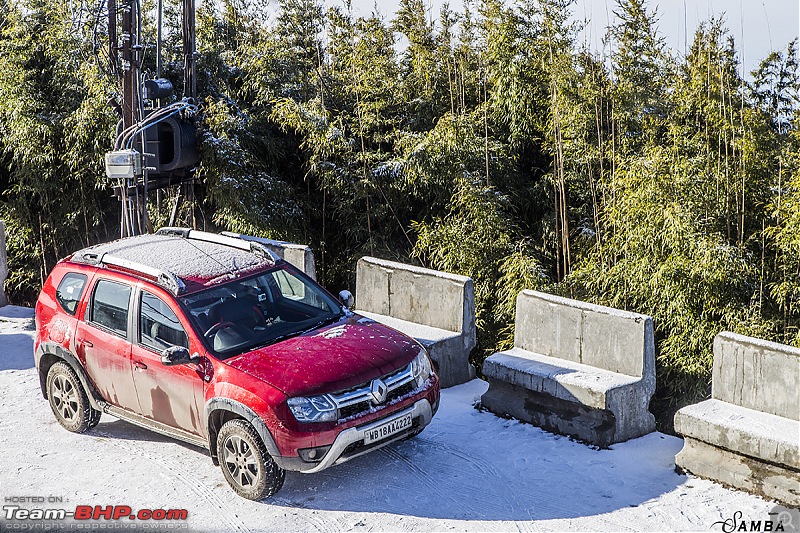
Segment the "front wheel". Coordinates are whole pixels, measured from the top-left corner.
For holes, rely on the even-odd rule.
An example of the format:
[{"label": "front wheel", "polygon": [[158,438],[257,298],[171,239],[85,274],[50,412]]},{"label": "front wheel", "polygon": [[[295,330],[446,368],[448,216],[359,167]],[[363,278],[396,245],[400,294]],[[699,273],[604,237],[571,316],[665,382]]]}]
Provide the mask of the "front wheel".
[{"label": "front wheel", "polygon": [[233,419],[224,424],[217,437],[217,456],[224,476],[231,487],[238,495],[251,500],[259,500],[273,495],[282,487],[285,477],[285,471],[277,465],[267,451],[261,439],[251,424],[241,419]]},{"label": "front wheel", "polygon": [[71,432],[82,433],[95,426],[99,421],[101,413],[92,407],[75,371],[66,362],[57,362],[49,369],[46,382],[49,403],[54,414],[60,425]]}]

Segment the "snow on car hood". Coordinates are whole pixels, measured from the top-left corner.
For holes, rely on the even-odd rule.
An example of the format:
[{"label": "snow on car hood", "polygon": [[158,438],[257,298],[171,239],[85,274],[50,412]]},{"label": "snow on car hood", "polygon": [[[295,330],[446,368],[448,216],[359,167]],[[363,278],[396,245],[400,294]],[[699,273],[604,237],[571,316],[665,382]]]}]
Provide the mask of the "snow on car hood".
[{"label": "snow on car hood", "polygon": [[226,360],[226,364],[261,380],[279,389],[290,397],[305,396],[334,392],[356,386],[399,369],[410,363],[418,353],[419,345],[411,338],[385,325],[354,315],[332,325]]}]

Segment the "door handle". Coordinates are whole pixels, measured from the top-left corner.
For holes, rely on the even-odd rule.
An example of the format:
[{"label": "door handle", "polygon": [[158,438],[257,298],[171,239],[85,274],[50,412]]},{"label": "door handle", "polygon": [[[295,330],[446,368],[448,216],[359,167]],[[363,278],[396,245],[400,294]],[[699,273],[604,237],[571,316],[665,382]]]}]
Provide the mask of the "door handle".
[{"label": "door handle", "polygon": [[93,347],[93,343],[90,341],[84,341],[83,343],[85,347]]},{"label": "door handle", "polygon": [[135,368],[139,370],[143,370],[147,369],[147,365],[144,363],[140,361],[135,361],[133,364]]}]

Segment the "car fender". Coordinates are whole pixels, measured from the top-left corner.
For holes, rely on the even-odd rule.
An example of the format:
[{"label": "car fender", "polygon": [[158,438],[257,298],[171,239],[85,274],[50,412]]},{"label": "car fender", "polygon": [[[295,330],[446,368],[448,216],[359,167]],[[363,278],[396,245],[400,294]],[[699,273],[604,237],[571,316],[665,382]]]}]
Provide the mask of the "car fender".
[{"label": "car fender", "polygon": [[224,397],[214,397],[207,401],[205,405],[205,418],[208,424],[209,443],[209,447],[212,452],[212,458],[216,453],[216,442],[211,442],[215,439],[216,433],[211,430],[211,417],[214,411],[219,410],[223,410],[232,412],[240,416],[251,424],[255,429],[261,438],[268,452],[273,458],[280,457],[280,452],[263,418],[249,407],[238,401]]},{"label": "car fender", "polygon": [[41,371],[40,364],[42,358],[46,355],[50,355],[67,363],[76,373],[93,408],[102,411],[100,403],[105,401],[95,389],[82,366],[76,356],[55,342],[49,341],[42,341],[39,345],[35,352],[35,363],[39,374],[41,390],[44,398],[47,399],[46,383],[47,375]]}]

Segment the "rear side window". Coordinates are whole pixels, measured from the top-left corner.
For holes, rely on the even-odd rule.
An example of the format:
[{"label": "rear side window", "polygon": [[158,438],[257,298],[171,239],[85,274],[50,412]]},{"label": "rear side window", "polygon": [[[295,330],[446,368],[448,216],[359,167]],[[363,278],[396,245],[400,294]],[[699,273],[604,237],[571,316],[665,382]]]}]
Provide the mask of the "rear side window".
[{"label": "rear side window", "polygon": [[56,293],[56,297],[58,302],[64,311],[72,315],[74,315],[86,284],[87,276],[83,274],[75,273],[67,273],[62,279],[57,288]]},{"label": "rear side window", "polygon": [[91,321],[125,338],[127,331],[129,302],[132,290],[130,286],[106,280],[99,280],[94,291],[91,310]]}]

